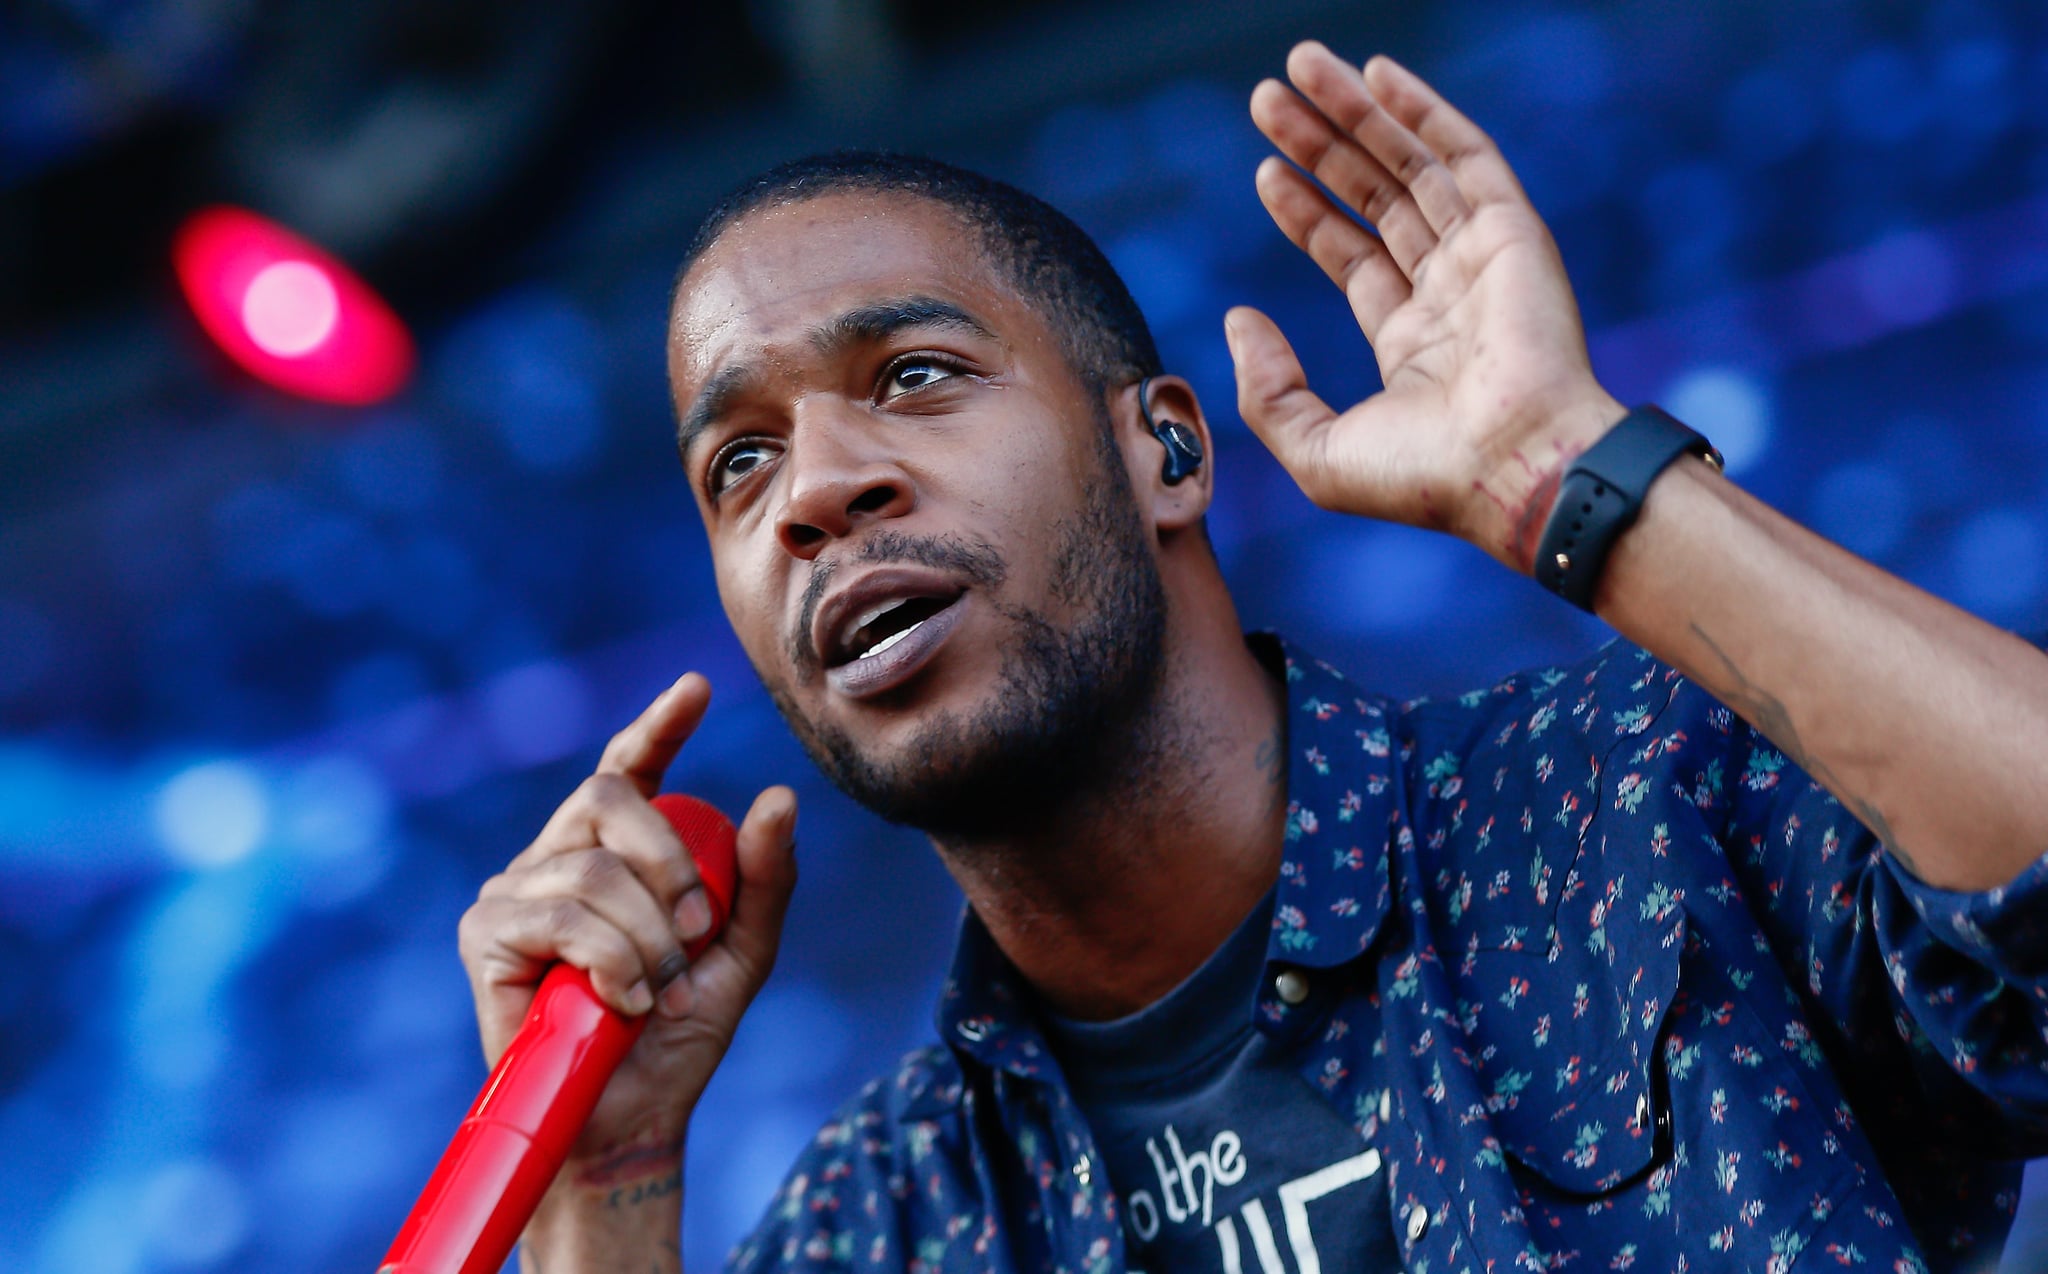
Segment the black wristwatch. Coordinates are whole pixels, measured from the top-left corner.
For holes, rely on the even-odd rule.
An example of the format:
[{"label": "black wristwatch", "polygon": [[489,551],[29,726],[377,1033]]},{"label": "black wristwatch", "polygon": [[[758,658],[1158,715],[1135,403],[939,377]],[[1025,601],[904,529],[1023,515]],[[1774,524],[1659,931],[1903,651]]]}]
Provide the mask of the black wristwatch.
[{"label": "black wristwatch", "polygon": [[1652,404],[1634,408],[1568,468],[1537,548],[1533,574],[1541,585],[1589,612],[1611,546],[1636,519],[1648,489],[1665,468],[1686,454],[1698,455],[1717,471],[1722,468],[1722,456],[1706,438]]}]

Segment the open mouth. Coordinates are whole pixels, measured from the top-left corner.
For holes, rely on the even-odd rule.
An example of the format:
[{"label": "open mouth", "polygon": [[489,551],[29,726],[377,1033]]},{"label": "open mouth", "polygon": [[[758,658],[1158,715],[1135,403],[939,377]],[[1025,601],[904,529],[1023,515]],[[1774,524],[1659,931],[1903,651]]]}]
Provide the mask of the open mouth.
[{"label": "open mouth", "polygon": [[871,698],[907,685],[935,658],[967,611],[965,590],[935,581],[895,581],[893,586],[877,579],[867,586],[889,591],[918,589],[913,595],[876,596],[848,611],[847,618],[829,630],[821,654],[828,682],[836,692],[854,699]]},{"label": "open mouth", "polygon": [[845,637],[839,641],[828,666],[836,667],[880,657],[908,638],[935,615],[951,606],[958,598],[958,593],[950,596],[905,598],[882,603],[869,609],[854,619]]}]

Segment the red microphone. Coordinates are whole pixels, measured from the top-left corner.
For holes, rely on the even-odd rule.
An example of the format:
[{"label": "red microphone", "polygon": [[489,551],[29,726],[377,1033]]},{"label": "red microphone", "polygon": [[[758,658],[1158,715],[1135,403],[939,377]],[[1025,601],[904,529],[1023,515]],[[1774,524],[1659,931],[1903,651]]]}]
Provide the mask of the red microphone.
[{"label": "red microphone", "polygon": [[[497,1274],[557,1173],[610,1078],[644,1028],[647,1017],[626,1018],[599,1001],[584,970],[558,963],[545,974],[526,1019],[494,1068],[379,1267],[379,1274]],[[651,802],[667,817],[695,862],[713,913],[711,931],[685,949],[693,961],[718,936],[728,917],[736,885],[735,828],[719,810],[691,796],[664,793]]]}]

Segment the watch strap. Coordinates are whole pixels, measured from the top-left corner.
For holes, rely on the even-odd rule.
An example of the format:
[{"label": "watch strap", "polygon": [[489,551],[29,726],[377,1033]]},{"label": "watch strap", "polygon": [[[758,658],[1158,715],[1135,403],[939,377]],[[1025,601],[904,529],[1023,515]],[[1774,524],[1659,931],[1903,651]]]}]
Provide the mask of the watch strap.
[{"label": "watch strap", "polygon": [[1612,544],[1635,522],[1651,484],[1670,465],[1686,454],[1698,455],[1718,471],[1723,464],[1720,454],[1707,439],[1652,404],[1634,408],[1569,466],[1537,547],[1533,572],[1539,584],[1589,612]]}]

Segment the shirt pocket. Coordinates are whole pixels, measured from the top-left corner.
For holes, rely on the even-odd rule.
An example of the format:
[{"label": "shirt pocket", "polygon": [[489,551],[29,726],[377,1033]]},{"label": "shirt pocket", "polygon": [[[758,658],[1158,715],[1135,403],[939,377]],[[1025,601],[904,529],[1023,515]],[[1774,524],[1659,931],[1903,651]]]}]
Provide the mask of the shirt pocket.
[{"label": "shirt pocket", "polygon": [[1474,1053],[1482,1106],[1500,1152],[1559,1191],[1584,1197],[1603,1194],[1641,1179],[1672,1154],[1672,1117],[1669,1092],[1659,1065],[1660,1043],[1677,989],[1686,922],[1675,909],[1658,924],[1629,925],[1626,937],[1610,931],[1597,949],[1563,943],[1547,952],[1477,951],[1467,956],[1459,981],[1462,1001],[1486,1020],[1483,1044]]}]

